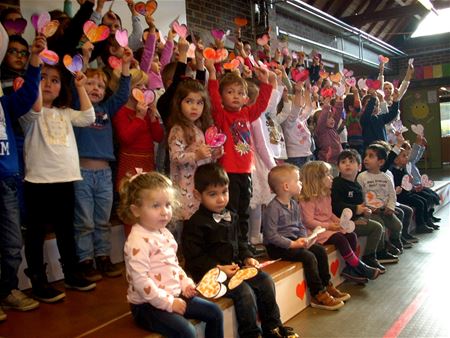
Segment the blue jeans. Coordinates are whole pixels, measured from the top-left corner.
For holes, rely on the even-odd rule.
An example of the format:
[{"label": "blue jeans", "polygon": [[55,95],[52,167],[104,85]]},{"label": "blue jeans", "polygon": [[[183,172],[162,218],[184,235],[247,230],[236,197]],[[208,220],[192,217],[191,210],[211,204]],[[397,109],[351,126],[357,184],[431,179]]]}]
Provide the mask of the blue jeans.
[{"label": "blue jeans", "polygon": [[304,157],[288,157],[290,158],[286,159],[286,162],[297,166],[299,168],[300,168],[305,164],[310,161],[311,156],[306,156]]},{"label": "blue jeans", "polygon": [[260,319],[263,333],[267,333],[271,330],[281,325],[280,314],[279,308],[276,302],[275,295],[275,286],[273,280],[267,273],[261,271],[253,278],[245,281],[233,290],[228,290],[225,296],[231,298],[234,304],[236,316],[238,323],[238,333],[241,338],[248,337],[257,337],[261,335],[261,330],[257,324],[257,313]]},{"label": "blue jeans", "polygon": [[214,303],[199,297],[195,297],[186,300],[187,306],[184,316],[173,312],[172,313],[158,309],[147,303],[137,305],[131,303],[131,309],[133,317],[137,324],[147,330],[159,333],[166,337],[183,338],[196,338],[195,326],[187,319],[196,319],[206,323],[205,334],[205,338],[221,338],[224,336],[223,327],[223,314],[218,305]]},{"label": "blue jeans", "polygon": [[0,180],[0,300],[9,295],[12,289],[17,289],[19,282],[17,275],[22,258],[20,251],[22,248],[22,235],[20,231],[20,221],[19,200],[17,196],[17,181],[15,177],[8,177]]},{"label": "blue jeans", "polygon": [[75,202],[74,219],[75,239],[77,247],[77,253],[80,262],[100,256],[109,256],[111,249],[111,232],[110,217],[113,201],[113,191],[112,174],[110,168],[94,170],[81,169],[83,180],[75,182]]}]

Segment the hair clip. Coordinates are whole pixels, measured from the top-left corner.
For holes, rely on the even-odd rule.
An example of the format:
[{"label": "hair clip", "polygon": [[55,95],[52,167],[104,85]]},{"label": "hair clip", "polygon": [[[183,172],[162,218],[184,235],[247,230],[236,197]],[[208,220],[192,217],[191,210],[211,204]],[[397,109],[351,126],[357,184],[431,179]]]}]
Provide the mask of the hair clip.
[{"label": "hair clip", "polygon": [[143,171],[143,168],[135,168],[136,174],[131,177],[129,181],[130,183],[136,178],[141,175],[148,173]]}]

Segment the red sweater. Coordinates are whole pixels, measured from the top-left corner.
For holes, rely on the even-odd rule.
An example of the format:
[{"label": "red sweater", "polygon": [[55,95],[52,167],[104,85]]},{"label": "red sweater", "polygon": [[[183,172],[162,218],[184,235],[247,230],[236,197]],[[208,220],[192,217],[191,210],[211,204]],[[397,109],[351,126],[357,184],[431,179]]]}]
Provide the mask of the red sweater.
[{"label": "red sweater", "polygon": [[212,108],[212,114],[216,125],[227,137],[224,147],[224,154],[220,160],[221,164],[228,173],[250,173],[253,159],[253,155],[251,151],[251,142],[250,123],[256,120],[266,110],[271,95],[272,89],[272,85],[261,83],[259,95],[255,103],[251,106],[245,106],[238,112],[229,112],[224,109],[219,91],[219,84],[217,80],[209,80],[208,87]]},{"label": "red sweater", "polygon": [[146,119],[136,118],[135,111],[123,105],[113,118],[113,122],[118,140],[120,144],[120,151],[128,153],[143,153],[147,152],[152,153],[154,152],[154,147],[153,142],[161,142],[164,136],[164,131],[158,120],[151,122],[149,117],[147,114],[145,118]]}]

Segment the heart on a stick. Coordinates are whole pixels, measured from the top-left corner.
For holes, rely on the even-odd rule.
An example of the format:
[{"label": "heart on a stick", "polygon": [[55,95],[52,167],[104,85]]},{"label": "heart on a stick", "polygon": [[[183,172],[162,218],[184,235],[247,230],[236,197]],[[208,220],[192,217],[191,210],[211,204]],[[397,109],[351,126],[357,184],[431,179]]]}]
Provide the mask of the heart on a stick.
[{"label": "heart on a stick", "polygon": [[78,54],[73,57],[73,58],[69,55],[65,55],[63,59],[63,63],[66,68],[73,74],[82,70],[83,66],[83,61],[82,57]]},{"label": "heart on a stick", "polygon": [[89,40],[89,41],[93,43],[105,40],[110,34],[110,28],[104,25],[97,26],[93,21],[89,20],[88,19],[83,26],[83,31],[86,36]]},{"label": "heart on a stick", "polygon": [[115,33],[115,38],[118,43],[121,47],[125,47],[128,46],[128,32],[126,29],[120,30],[122,29],[118,29]]},{"label": "heart on a stick", "polygon": [[226,141],[226,135],[222,133],[219,133],[217,127],[215,126],[210,126],[205,132],[205,143],[214,148],[217,147],[221,147]]},{"label": "heart on a stick", "polygon": [[412,186],[411,180],[409,175],[404,175],[402,179],[401,186],[401,188],[405,190],[406,191],[411,191],[413,188],[413,184]]},{"label": "heart on a stick", "polygon": [[416,134],[420,136],[423,136],[424,134],[424,128],[422,124],[418,124],[416,125],[412,124],[411,126],[411,130]]}]

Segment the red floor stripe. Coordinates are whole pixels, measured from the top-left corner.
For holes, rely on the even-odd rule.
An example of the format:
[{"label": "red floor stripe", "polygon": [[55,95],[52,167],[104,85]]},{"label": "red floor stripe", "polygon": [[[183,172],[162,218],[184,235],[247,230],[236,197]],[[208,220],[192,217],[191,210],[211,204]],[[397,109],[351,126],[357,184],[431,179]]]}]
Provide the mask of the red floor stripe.
[{"label": "red floor stripe", "polygon": [[399,317],[397,319],[385,334],[382,338],[396,338],[403,330],[410,321],[417,311],[421,306],[426,298],[428,293],[426,290],[422,290]]}]

